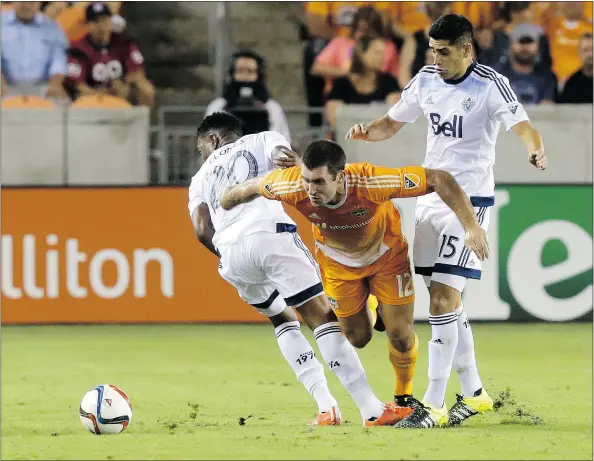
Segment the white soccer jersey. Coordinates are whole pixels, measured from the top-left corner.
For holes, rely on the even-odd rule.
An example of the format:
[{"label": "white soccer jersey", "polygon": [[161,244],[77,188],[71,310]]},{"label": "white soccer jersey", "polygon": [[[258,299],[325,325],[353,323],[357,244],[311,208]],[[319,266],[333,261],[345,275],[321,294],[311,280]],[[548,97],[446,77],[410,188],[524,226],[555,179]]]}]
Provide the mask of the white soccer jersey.
[{"label": "white soccer jersey", "polygon": [[290,149],[290,145],[286,138],[277,132],[269,131],[245,136],[234,143],[226,145],[212,153],[192,179],[189,191],[189,210],[190,216],[200,204],[207,203],[215,231],[213,245],[220,251],[237,241],[238,237],[259,232],[277,232],[277,224],[296,224],[286,213],[281,203],[263,198],[258,198],[251,202],[240,205],[227,212],[220,207],[220,196],[228,187],[242,183],[249,179],[263,176],[275,168],[272,157],[273,149],[278,146],[284,146]]},{"label": "white soccer jersey", "polygon": [[[434,65],[424,66],[404,89],[400,101],[389,110],[388,115],[395,121],[411,123],[423,114],[429,122],[425,160],[422,166],[432,169],[440,169],[450,172],[469,196],[475,206],[492,206],[494,202],[494,181],[493,168],[495,161],[495,144],[502,121],[507,131],[519,122],[528,120],[527,114],[511,88],[508,79],[489,67],[473,62],[464,76],[456,80],[442,80]],[[434,193],[417,199],[421,203],[433,203],[440,200]]]}]

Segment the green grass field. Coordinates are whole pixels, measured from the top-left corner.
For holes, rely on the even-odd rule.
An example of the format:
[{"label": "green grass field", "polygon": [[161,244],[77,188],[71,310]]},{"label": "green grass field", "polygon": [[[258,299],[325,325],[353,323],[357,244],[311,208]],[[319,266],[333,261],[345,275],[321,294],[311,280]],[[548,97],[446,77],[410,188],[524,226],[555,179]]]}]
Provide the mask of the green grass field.
[{"label": "green grass field", "polygon": [[[270,326],[143,326],[3,327],[2,332],[2,459],[412,459],[592,459],[592,324],[474,325],[480,371],[490,393],[502,405],[498,412],[472,418],[464,427],[418,431],[396,430],[392,428],[361,429],[358,411],[336,378],[327,371],[331,388],[341,404],[345,425],[329,428],[309,428],[305,423],[315,414],[316,406],[282,358]],[[83,429],[78,416],[78,403],[86,391],[99,383],[113,383],[129,393],[135,410],[129,430],[118,436],[95,436]],[[386,336],[377,333],[369,346],[360,355],[378,396],[390,400],[393,387],[393,373],[387,358]],[[429,328],[422,321],[416,326],[421,342],[415,389],[421,398],[427,383],[427,346]],[[448,405],[452,404],[459,387],[455,374],[448,389]]]}]

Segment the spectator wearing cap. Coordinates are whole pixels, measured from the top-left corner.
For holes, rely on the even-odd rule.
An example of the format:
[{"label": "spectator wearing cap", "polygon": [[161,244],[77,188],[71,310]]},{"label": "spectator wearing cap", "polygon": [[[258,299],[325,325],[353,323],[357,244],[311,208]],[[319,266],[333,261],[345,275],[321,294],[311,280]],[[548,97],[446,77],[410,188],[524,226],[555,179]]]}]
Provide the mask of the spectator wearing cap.
[{"label": "spectator wearing cap", "polygon": [[[88,29],[85,17],[86,8],[90,2],[80,2],[71,2],[67,8],[62,8],[56,15],[56,21],[64,31],[69,43],[73,43],[83,38],[88,33]],[[121,2],[105,2],[113,14],[112,19],[114,32],[121,33],[125,29],[126,23],[123,17],[118,14],[121,8]],[[53,3],[66,3],[64,2],[53,2],[47,7],[51,9]]]},{"label": "spectator wearing cap", "polygon": [[531,6],[531,2],[506,2],[510,20],[505,27],[494,32],[492,43],[483,43],[478,57],[478,61],[483,64],[493,67],[500,65],[505,64],[509,58],[508,54],[510,49],[510,37],[519,26],[529,27],[533,28],[529,35],[538,34],[538,49],[537,68],[540,70],[550,70],[552,63],[549,42],[544,30],[541,26],[534,24],[534,10]]},{"label": "spectator wearing cap", "polygon": [[14,2],[14,10],[9,10],[2,13],[2,39],[1,52],[2,95],[7,94],[13,91],[18,92],[35,92],[50,97],[59,97],[64,96],[63,82],[65,77],[67,60],[66,53],[68,45],[65,35],[56,23],[40,13],[40,2]]},{"label": "spectator wearing cap", "polygon": [[579,49],[579,53],[582,63],[582,67],[568,79],[563,89],[559,102],[564,103],[582,104],[593,103],[594,82],[593,79],[593,34],[587,33],[580,39]]},{"label": "spectator wearing cap", "polygon": [[539,40],[540,36],[538,28],[530,24],[521,24],[513,30],[510,36],[510,46],[507,62],[494,66],[496,70],[508,78],[511,86],[520,102],[525,105],[546,104],[554,103],[556,96],[557,82],[553,73],[549,70],[537,69]]},{"label": "spectator wearing cap", "polygon": [[134,42],[127,37],[113,32],[112,13],[108,5],[100,2],[95,2],[88,5],[85,12],[85,17],[89,32],[84,38],[72,44],[68,54],[68,71],[67,86],[73,98],[84,95],[99,94],[111,94],[141,105],[152,107],[154,102],[154,88],[147,78],[143,67],[144,59]]}]

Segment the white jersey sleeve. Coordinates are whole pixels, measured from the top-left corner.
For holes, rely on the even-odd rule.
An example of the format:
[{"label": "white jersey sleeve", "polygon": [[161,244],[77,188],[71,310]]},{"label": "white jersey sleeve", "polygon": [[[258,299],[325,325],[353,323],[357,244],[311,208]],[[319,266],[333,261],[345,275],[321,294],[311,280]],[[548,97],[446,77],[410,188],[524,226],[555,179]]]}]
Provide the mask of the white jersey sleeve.
[{"label": "white jersey sleeve", "polygon": [[502,76],[497,77],[489,90],[487,103],[489,116],[493,119],[504,124],[506,131],[511,129],[517,124],[523,121],[528,121],[529,118],[523,106],[518,100],[506,77]]},{"label": "white jersey sleeve", "polygon": [[418,73],[402,91],[400,100],[388,111],[388,116],[395,121],[399,122],[410,123],[415,122],[418,117],[423,115],[423,111],[419,102],[418,92],[420,79]]},{"label": "white jersey sleeve", "polygon": [[189,189],[189,199],[188,206],[190,217],[196,208],[203,203],[207,203],[205,198],[201,189],[202,182],[199,177],[200,173],[198,172],[192,179]]},{"label": "white jersey sleeve", "polygon": [[282,146],[291,149],[291,146],[288,140],[281,134],[275,131],[267,131],[261,133],[264,139],[264,145],[266,157],[272,162],[274,163],[273,158],[273,152],[275,147]]}]

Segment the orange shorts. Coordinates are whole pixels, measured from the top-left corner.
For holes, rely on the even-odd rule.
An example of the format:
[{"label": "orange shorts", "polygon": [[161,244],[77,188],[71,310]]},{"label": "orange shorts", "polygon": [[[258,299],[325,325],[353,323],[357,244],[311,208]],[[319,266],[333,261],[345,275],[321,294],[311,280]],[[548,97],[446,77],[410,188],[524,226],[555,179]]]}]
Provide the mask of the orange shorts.
[{"label": "orange shorts", "polygon": [[341,264],[331,259],[320,250],[316,248],[316,258],[319,263],[324,290],[337,317],[345,318],[354,315],[365,308],[370,293],[378,298],[379,302],[396,306],[408,304],[414,302],[414,288],[410,263],[408,256],[408,243],[404,242],[389,250],[376,261],[370,265],[358,268],[349,267]]}]

